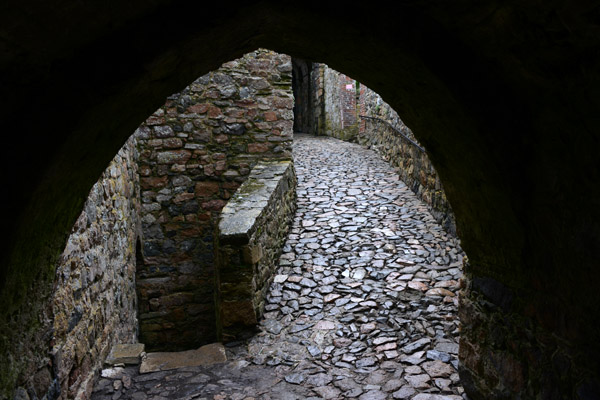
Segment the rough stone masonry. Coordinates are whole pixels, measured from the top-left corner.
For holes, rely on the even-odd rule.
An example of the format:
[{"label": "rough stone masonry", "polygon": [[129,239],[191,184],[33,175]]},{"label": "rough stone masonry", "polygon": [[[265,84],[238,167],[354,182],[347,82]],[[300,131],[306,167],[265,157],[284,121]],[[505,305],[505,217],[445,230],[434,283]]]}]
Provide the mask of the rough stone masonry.
[{"label": "rough stone masonry", "polygon": [[144,259],[137,271],[140,317],[140,339],[151,350],[174,350],[191,348],[216,339],[214,275],[214,246],[217,219],[222,209],[259,160],[291,160],[293,101],[291,87],[291,57],[264,50],[259,50],[225,64],[219,69],[201,77],[181,92],[173,96],[138,129],[140,157],[141,208],[144,237]]},{"label": "rough stone masonry", "polygon": [[241,337],[249,332],[253,332],[264,312],[268,289],[279,261],[280,255],[296,210],[296,178],[292,161],[262,162],[254,167],[250,176],[233,196],[223,210],[218,227],[217,266],[217,324],[219,331],[219,339],[223,341],[231,341]]},{"label": "rough stone masonry", "polygon": [[[217,339],[233,339],[256,324],[264,310],[266,295],[295,202],[295,175],[290,163],[294,99],[291,92],[292,66],[290,57],[265,50],[257,50],[199,78],[181,92],[169,97],[164,105],[146,120],[119,153],[91,192],[84,210],[74,227],[58,267],[50,328],[45,337],[52,349],[50,358],[43,358],[30,368],[32,380],[22,377],[19,393],[40,397],[51,391],[65,398],[88,395],[96,372],[115,343],[142,341],[150,351],[189,349]],[[356,82],[345,76],[341,81],[352,88],[332,84],[340,74],[330,69],[324,86],[314,85],[315,90],[328,94],[327,104],[339,103],[334,109],[345,111],[340,116],[353,122],[340,124],[356,134],[358,127],[354,99]],[[225,235],[218,239],[217,222],[228,201],[223,218],[239,217],[239,210],[254,202],[258,211],[243,243],[229,240]],[[270,189],[265,198],[256,202],[250,194],[258,181]],[[338,86],[345,96],[336,98]],[[318,93],[309,93],[312,98],[318,98]]]},{"label": "rough stone masonry", "polygon": [[52,299],[44,315],[34,343],[23,339],[3,369],[3,377],[17,382],[16,395],[26,398],[58,397],[62,399],[88,396],[91,391],[94,377],[115,343],[133,343],[139,338],[149,350],[193,348],[216,339],[216,318],[214,302],[214,249],[216,222],[222,208],[260,160],[291,160],[292,122],[291,61],[288,56],[261,49],[225,64],[219,69],[199,78],[181,92],[174,95],[142,124],[117,155],[92,189],[57,264]]}]

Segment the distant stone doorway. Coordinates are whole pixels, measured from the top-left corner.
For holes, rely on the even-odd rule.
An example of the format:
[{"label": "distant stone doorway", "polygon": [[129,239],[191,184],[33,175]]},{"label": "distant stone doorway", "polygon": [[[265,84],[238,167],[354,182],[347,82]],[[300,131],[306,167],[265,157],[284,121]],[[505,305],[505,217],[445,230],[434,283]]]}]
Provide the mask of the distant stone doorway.
[{"label": "distant stone doorway", "polygon": [[296,58],[292,58],[292,87],[294,98],[294,120],[293,129],[294,133],[302,133],[317,134],[317,113],[314,111],[317,106],[318,93],[314,90],[315,86],[314,81],[319,77],[314,75],[320,70],[314,67],[319,64]]}]

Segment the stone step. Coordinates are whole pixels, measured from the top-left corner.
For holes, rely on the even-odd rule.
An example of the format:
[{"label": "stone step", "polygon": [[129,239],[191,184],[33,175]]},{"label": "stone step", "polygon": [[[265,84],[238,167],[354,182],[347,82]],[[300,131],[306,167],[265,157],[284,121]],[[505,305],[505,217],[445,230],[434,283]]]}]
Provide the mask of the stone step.
[{"label": "stone step", "polygon": [[140,367],[140,374],[189,367],[202,366],[211,365],[227,361],[225,349],[221,343],[213,343],[201,347],[195,350],[190,350],[178,352],[165,352],[147,353],[142,359]]},{"label": "stone step", "polygon": [[141,343],[134,343],[130,344],[118,344],[114,346],[110,354],[104,364],[115,366],[114,365],[124,364],[129,365],[138,365],[140,362],[140,356],[144,351],[145,345]]}]

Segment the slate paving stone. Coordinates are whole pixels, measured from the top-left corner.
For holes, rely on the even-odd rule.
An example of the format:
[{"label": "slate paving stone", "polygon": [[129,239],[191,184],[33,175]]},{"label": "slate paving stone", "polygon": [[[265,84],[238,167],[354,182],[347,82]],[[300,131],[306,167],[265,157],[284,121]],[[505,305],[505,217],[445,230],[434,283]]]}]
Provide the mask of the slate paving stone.
[{"label": "slate paving stone", "polygon": [[259,326],[260,332],[241,344],[226,347],[228,361],[211,367],[201,366],[186,370],[191,376],[177,375],[142,375],[133,367],[105,370],[95,388],[92,399],[124,398],[285,399],[466,399],[457,374],[458,333],[457,304],[463,254],[458,239],[446,233],[430,214],[425,206],[398,177],[393,168],[374,152],[359,145],[324,137],[296,135],[294,139],[294,161],[298,181],[296,213],[266,300],[265,315]]}]

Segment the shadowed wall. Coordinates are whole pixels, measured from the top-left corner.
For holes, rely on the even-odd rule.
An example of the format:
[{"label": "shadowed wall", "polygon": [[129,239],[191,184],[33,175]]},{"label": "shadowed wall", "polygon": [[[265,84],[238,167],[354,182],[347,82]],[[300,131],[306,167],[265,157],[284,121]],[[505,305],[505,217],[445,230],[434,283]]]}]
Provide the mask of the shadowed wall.
[{"label": "shadowed wall", "polygon": [[600,199],[599,192],[600,88],[599,9],[595,2],[414,1],[394,4],[394,12],[380,4],[359,5],[346,14],[337,2],[230,2],[224,5],[164,1],[90,4],[68,1],[6,1],[0,14],[0,83],[4,97],[0,115],[3,131],[12,138],[2,157],[3,202],[0,349],[2,393],[9,393],[20,375],[23,380],[44,363],[48,339],[43,314],[53,279],[56,261],[89,190],[130,133],[168,97],[203,74],[260,46],[303,59],[322,62],[362,82],[382,96],[398,113],[423,144],[440,175],[456,217],[458,233],[469,259],[463,293],[461,356],[463,384],[472,398],[535,398],[589,398],[598,391],[599,333],[594,323],[600,313],[600,291],[595,287],[600,278],[596,250],[600,245]]}]

